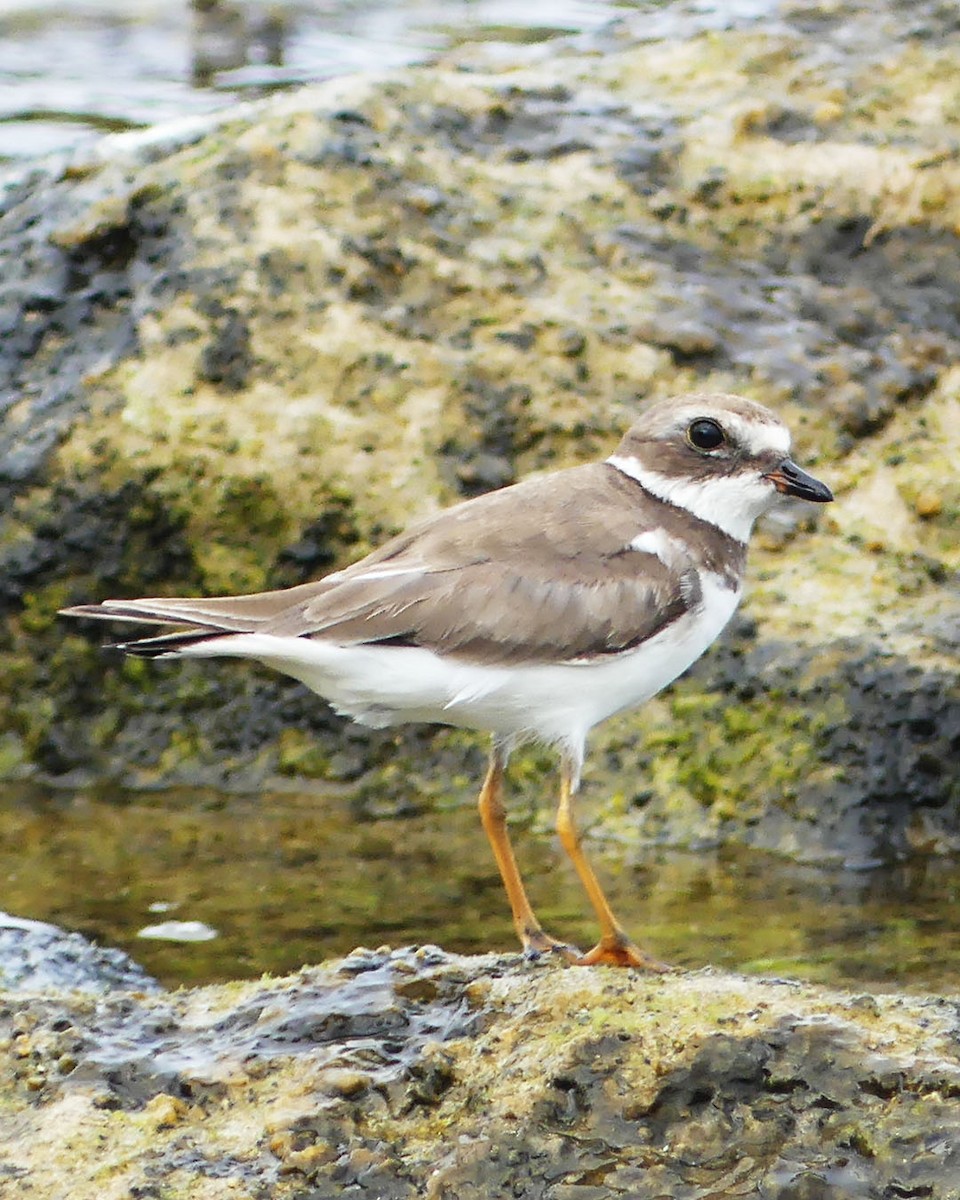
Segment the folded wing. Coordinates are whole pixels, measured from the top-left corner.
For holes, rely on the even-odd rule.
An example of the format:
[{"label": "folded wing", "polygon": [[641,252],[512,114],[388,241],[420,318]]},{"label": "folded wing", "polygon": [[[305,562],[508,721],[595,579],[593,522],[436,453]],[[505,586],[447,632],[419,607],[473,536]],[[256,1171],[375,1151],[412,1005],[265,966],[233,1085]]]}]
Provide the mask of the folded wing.
[{"label": "folded wing", "polygon": [[[597,658],[632,647],[676,620],[700,601],[699,575],[693,568],[669,569],[655,554],[631,548],[642,513],[624,507],[622,495],[612,505],[597,505],[597,491],[607,480],[619,490],[621,483],[595,466],[575,469],[473,500],[425,521],[356,564],[316,582],[280,591],[224,598],[115,600],[64,610],[71,615],[177,625],[179,631],[122,644],[125,651],[146,656],[175,653],[186,646],[240,632],[327,639],[343,645],[371,643],[418,646],[467,661],[498,665]],[[507,495],[514,497],[508,513],[496,511]],[[527,503],[517,510],[517,491]]]}]

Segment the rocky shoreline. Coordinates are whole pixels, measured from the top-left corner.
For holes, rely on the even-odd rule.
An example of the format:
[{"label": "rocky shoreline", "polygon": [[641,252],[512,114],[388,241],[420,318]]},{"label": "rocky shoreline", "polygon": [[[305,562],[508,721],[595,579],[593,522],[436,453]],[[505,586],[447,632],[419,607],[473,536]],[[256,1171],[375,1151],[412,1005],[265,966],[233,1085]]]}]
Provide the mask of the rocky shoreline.
[{"label": "rocky shoreline", "polygon": [[831,992],[781,980],[760,981],[708,972],[649,977],[622,970],[523,965],[514,957],[459,958],[430,948],[365,951],[291,977],[148,997],[126,993],[98,999],[51,995],[0,1004],[0,1087],[8,1135],[0,1153],[0,1176],[33,1195],[87,1197],[159,1194],[196,1200],[229,1196],[289,1198],[514,1196],[585,1200],[754,1194],[786,1200],[842,1194],[849,1196],[952,1196],[960,1167],[960,1072],[956,1000]]},{"label": "rocky shoreline", "polygon": [[[955,16],[938,4],[789,4],[754,20],[633,14],[601,34],[505,57],[467,48],[431,67],[335,82],[142,142],[122,139],[3,181],[0,220],[0,778],[82,786],[326,784],[386,806],[473,788],[476,740],[447,730],[367,735],[346,726],[294,684],[245,667],[151,666],[105,656],[92,636],[56,620],[62,605],[114,595],[252,590],[296,583],[358,556],[415,516],[528,473],[595,457],[612,445],[642,400],[696,388],[740,391],[779,408],[797,433],[797,457],[833,485],[839,499],[816,525],[788,517],[767,524],[752,559],[751,596],[725,642],[664,696],[596,732],[586,781],[588,797],[605,796],[604,826],[626,845],[740,842],[812,862],[870,863],[956,852],[960,838],[957,540],[960,409],[960,185]],[[0,1001],[1,1182],[39,1197],[519,1196],[585,1200],[607,1196],[950,1197],[960,1174],[958,1016],[953,998],[858,995],[710,972],[656,976],[524,964],[511,957],[458,958],[432,949],[363,951],[292,977],[181,991],[7,992]],[[545,763],[533,752],[515,765],[517,803],[544,790]]]}]

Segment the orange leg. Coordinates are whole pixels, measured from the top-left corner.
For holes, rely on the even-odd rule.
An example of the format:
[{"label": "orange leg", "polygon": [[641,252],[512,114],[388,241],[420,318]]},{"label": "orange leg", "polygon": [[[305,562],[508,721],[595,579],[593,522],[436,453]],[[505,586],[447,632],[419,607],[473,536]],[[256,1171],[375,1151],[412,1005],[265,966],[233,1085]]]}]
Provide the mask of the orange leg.
[{"label": "orange leg", "polygon": [[530,904],[517,865],[507,830],[505,809],[502,800],[504,761],[502,753],[494,746],[489,767],[478,801],[481,820],[494,854],[512,911],[515,928],[525,951],[533,956],[554,951],[570,962],[579,960],[580,953],[576,948],[556,940],[544,932]]},{"label": "orange leg", "polygon": [[644,952],[632,942],[615,917],[598,880],[581,847],[573,812],[573,772],[570,764],[564,759],[561,769],[561,796],[557,814],[556,828],[562,845],[573,864],[595,912],[600,926],[601,937],[596,946],[586,954],[574,960],[579,965],[605,964],[636,967],[650,971],[663,972],[669,968]]}]

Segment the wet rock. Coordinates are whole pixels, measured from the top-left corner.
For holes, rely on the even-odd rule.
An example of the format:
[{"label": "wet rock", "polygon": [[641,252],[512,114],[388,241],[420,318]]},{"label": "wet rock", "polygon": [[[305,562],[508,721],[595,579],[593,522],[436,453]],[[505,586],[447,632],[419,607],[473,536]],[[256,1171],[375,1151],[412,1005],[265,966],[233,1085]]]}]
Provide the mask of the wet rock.
[{"label": "wet rock", "polygon": [[[917,854],[952,854],[960,850],[960,779],[954,766],[960,739],[960,685],[954,672],[925,669],[905,657],[864,648],[858,640],[825,643],[816,649],[797,648],[751,637],[748,631],[732,637],[641,719],[641,736],[612,734],[606,746],[610,779],[639,780],[637,810],[618,821],[621,836],[699,847],[734,840],[759,848],[779,850],[800,861],[843,864],[858,869]],[[661,760],[665,743],[677,765],[668,783]]]},{"label": "wet rock", "polygon": [[135,1194],[149,1194],[150,1181],[160,1176],[199,1200],[233,1189],[284,1197],[385,1196],[687,1196],[693,1200],[737,1192],[779,1197],[827,1195],[825,1181],[851,1195],[949,1195],[959,1169],[960,1077],[957,1006],[947,999],[820,992],[807,986],[708,973],[651,977],[622,972],[522,965],[516,957],[460,958],[430,949],[359,953],[289,978],[148,997],[32,998],[0,1008],[0,1135],[5,1173],[38,1197],[101,1195],[100,1163],[109,1155],[113,1184]]},{"label": "wet rock", "polygon": [[151,992],[159,990],[159,985],[127,955],[116,949],[97,946],[77,933],[69,933],[50,924],[16,917],[3,913],[0,917],[0,993],[22,992],[75,991],[103,994],[113,991],[128,990]]}]

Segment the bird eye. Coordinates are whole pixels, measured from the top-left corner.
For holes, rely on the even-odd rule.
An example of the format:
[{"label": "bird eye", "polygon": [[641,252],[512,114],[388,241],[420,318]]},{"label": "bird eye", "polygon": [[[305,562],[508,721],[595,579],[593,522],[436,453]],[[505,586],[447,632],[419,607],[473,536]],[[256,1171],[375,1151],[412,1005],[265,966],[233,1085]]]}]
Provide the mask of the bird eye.
[{"label": "bird eye", "polygon": [[687,439],[694,448],[704,451],[711,451],[720,447],[725,442],[725,434],[720,424],[712,419],[702,418],[693,421],[687,429]]}]

